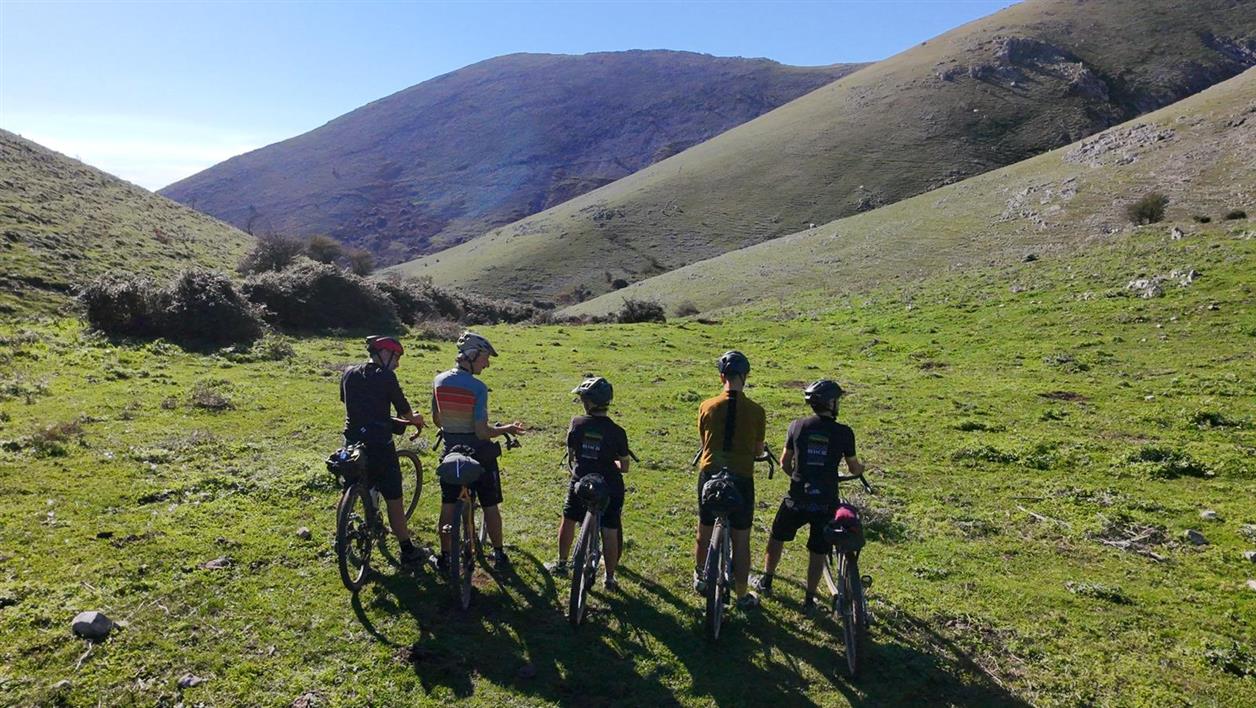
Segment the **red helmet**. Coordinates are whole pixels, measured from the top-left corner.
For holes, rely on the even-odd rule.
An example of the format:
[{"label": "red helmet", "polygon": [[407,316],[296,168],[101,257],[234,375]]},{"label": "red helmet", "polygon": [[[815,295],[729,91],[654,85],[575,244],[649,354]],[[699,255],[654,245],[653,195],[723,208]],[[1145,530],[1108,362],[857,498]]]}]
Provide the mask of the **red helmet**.
[{"label": "red helmet", "polygon": [[396,338],[388,336],[370,336],[366,338],[366,345],[368,353],[374,353],[380,351],[390,351],[400,356],[405,352],[401,344]]}]

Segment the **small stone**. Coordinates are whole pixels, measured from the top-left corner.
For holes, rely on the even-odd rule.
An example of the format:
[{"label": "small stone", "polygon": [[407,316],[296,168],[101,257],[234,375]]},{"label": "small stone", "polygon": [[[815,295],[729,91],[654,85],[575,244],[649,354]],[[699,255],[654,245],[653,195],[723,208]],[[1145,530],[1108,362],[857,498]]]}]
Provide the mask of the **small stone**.
[{"label": "small stone", "polygon": [[308,540],[312,538],[312,534],[311,530],[307,527],[301,527],[297,530],[296,535],[303,540]]},{"label": "small stone", "polygon": [[1239,534],[1252,541],[1256,541],[1256,525],[1252,524],[1243,524],[1239,529]]},{"label": "small stone", "polygon": [[177,684],[180,689],[185,689],[194,687],[203,683],[208,679],[189,673],[187,673],[178,679]]},{"label": "small stone", "polygon": [[107,637],[114,627],[114,623],[103,613],[96,611],[86,611],[78,614],[72,622],[72,631],[78,636],[95,641],[101,640]]},{"label": "small stone", "polygon": [[64,693],[70,691],[73,685],[71,681],[67,679],[62,680],[57,682],[50,687],[50,690],[55,693]]},{"label": "small stone", "polygon": [[1256,579],[1249,579],[1246,584],[1249,590],[1256,591]]},{"label": "small stone", "polygon": [[1192,544],[1198,546],[1209,545],[1209,542],[1202,533],[1193,529],[1191,529],[1184,532],[1183,537]]},{"label": "small stone", "polygon": [[1243,555],[1244,559],[1250,562],[1256,563],[1256,550],[1244,551]]},{"label": "small stone", "polygon": [[1213,521],[1219,521],[1220,519],[1216,511],[1210,509],[1206,509],[1199,512],[1199,516],[1202,520]]},{"label": "small stone", "polygon": [[231,558],[224,556],[209,561],[199,566],[203,569],[207,569],[212,570],[229,568],[232,564]]}]

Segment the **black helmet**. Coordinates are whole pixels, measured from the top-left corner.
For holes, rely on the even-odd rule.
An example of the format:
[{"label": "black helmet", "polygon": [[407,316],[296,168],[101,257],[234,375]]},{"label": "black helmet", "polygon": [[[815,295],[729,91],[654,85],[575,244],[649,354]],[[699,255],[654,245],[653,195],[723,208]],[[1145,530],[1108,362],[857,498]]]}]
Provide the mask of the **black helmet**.
[{"label": "black helmet", "polygon": [[821,405],[838,399],[844,394],[844,390],[834,381],[827,379],[821,379],[812,383],[805,388],[803,393],[805,401],[809,404],[813,406]]},{"label": "black helmet", "polygon": [[389,336],[372,335],[366,338],[366,346],[368,353],[374,353],[380,351],[391,351],[399,355],[403,354],[404,350],[401,344],[396,338]]},{"label": "black helmet", "polygon": [[746,356],[740,352],[735,350],[730,350],[722,355],[717,362],[717,367],[720,373],[729,376],[735,375],[745,377],[750,372],[750,363]]},{"label": "black helmet", "polygon": [[611,383],[603,377],[589,377],[571,391],[597,408],[608,406],[613,398],[613,388]]}]

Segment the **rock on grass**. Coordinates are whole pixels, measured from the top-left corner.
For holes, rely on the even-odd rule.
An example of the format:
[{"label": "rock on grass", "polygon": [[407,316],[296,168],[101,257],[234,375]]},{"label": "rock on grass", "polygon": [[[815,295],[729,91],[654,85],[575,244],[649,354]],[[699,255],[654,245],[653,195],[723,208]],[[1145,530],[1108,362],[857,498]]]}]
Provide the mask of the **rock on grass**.
[{"label": "rock on grass", "polygon": [[86,639],[97,641],[106,638],[115,626],[112,620],[102,613],[97,611],[86,611],[78,614],[72,622],[72,631],[77,635]]}]

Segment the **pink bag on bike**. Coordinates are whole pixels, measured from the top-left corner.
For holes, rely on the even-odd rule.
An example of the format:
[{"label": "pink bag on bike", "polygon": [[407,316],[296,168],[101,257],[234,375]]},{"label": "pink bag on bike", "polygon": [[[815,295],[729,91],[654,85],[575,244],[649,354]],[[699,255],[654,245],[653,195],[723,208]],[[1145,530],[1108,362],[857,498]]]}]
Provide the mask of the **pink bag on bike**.
[{"label": "pink bag on bike", "polygon": [[849,504],[843,503],[838,505],[833,517],[826,526],[824,532],[825,539],[834,545],[839,552],[855,552],[859,550],[865,545],[865,541],[860,516],[857,508]]}]

